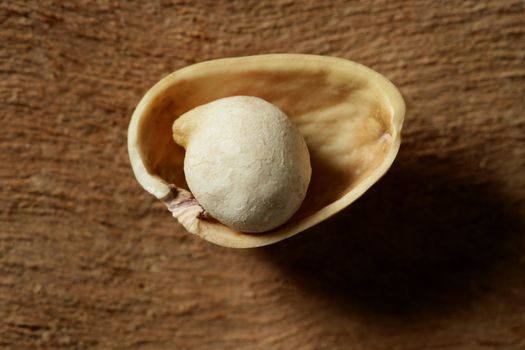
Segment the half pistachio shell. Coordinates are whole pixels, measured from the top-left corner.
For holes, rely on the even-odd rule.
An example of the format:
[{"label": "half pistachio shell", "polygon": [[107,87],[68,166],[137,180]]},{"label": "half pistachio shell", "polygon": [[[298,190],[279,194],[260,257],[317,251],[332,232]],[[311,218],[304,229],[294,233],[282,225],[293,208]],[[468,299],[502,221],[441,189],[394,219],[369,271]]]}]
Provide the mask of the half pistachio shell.
[{"label": "half pistachio shell", "polygon": [[[128,131],[128,149],[134,174],[144,189],[165,203],[187,230],[213,243],[226,247],[243,248],[262,246],[277,242],[301,232],[335,214],[353,202],[377,181],[390,167],[400,147],[400,134],[405,112],[405,106],[402,96],[394,85],[382,75],[360,64],[340,58],[297,54],[272,54],[213,60],[182,68],[162,79],[145,94],[133,114]],[[203,214],[201,209],[189,193],[183,170],[184,150],[172,140],[172,125],[175,119],[193,108],[220,98],[237,95],[256,96],[272,103],[284,111],[304,136],[310,152],[312,175],[308,191],[301,207],[287,223],[273,230],[256,234],[238,232]]]}]

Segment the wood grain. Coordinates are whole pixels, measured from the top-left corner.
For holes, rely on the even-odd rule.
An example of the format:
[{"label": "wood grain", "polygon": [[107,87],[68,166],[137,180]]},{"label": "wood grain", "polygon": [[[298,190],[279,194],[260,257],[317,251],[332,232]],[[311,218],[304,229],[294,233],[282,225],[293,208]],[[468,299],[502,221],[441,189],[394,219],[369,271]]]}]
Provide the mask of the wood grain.
[{"label": "wood grain", "polygon": [[[239,1],[175,1],[144,1],[9,1],[0,3],[0,224],[0,348],[11,349],[390,349],[525,349],[525,4],[522,0],[488,1]],[[188,235],[134,180],[126,152],[126,130],[132,111],[144,92],[161,77],[185,65],[208,59],[271,52],[298,52],[338,56],[364,63],[389,77],[403,92],[408,108],[401,154],[389,174],[353,206],[325,224],[273,247],[251,250],[231,250],[217,247]]]}]

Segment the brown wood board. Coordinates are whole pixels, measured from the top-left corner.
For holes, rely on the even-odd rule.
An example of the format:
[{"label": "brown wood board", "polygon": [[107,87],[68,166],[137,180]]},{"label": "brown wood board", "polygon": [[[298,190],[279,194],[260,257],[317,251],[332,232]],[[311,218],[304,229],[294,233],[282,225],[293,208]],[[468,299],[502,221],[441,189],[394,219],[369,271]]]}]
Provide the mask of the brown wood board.
[{"label": "brown wood board", "polygon": [[[5,1],[0,4],[0,234],[0,348],[13,349],[112,349],[525,349],[525,3],[521,1],[239,1],[176,1]],[[127,125],[133,110],[145,91],[163,76],[186,65],[208,59],[276,52],[295,52],[337,56],[361,62],[384,74],[398,86],[408,103],[403,142],[398,158],[387,175],[351,207],[322,225],[272,247],[235,251],[215,246],[187,234],[162,205],[141,189],[131,173],[126,146]]]}]

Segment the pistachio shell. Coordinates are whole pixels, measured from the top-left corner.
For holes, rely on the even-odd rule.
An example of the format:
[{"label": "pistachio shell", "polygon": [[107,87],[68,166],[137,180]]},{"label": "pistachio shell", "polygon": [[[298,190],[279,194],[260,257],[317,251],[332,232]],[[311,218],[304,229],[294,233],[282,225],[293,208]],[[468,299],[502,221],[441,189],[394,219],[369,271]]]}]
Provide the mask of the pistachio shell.
[{"label": "pistachio shell", "polygon": [[[165,202],[169,209],[188,230],[215,244],[230,247],[243,248],[267,245],[294,235],[330,217],[357,199],[387,171],[398,152],[405,107],[403,99],[396,87],[380,74],[358,63],[338,58],[297,54],[272,54],[214,60],[189,66],[174,72],[160,81],[145,94],[133,114],[128,131],[128,149],[133,170],[137,179],[144,189]],[[202,215],[202,210],[188,191],[183,168],[185,150],[172,140],[172,125],[175,119],[191,109],[220,98],[237,95],[256,96],[274,104],[287,114],[306,140],[310,154],[312,173],[309,189],[300,209],[283,225],[273,230],[258,234],[239,232]]]}]

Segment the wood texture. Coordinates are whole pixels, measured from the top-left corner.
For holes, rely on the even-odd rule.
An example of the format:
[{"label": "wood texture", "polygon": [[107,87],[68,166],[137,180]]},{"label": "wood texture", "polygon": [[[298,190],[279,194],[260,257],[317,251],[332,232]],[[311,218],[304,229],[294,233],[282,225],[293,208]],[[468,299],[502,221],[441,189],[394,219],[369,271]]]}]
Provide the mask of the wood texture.
[{"label": "wood texture", "polygon": [[[124,349],[525,349],[525,3],[521,1],[310,1],[179,1],[109,1],[6,1],[0,3],[0,242],[0,348],[11,349]],[[140,188],[133,177],[127,157],[126,130],[132,111],[144,92],[161,77],[182,66],[207,59],[273,52],[296,52],[340,56],[366,64],[388,76],[403,92],[408,106],[403,145],[393,168],[374,188],[350,208],[328,222],[283,243],[263,249],[233,251],[208,244],[185,233],[164,208]]]}]

